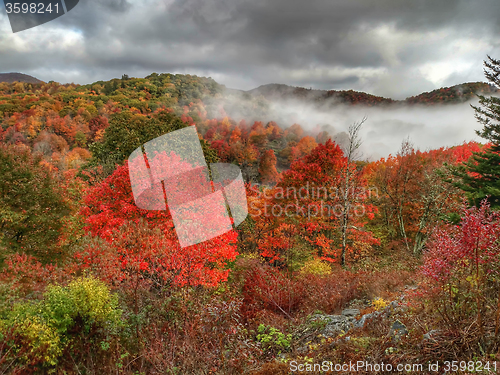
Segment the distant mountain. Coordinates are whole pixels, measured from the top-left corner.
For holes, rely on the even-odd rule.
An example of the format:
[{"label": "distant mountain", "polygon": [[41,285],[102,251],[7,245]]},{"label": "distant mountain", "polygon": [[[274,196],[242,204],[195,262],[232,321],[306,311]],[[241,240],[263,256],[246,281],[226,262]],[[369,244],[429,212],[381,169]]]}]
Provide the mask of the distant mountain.
[{"label": "distant mountain", "polygon": [[25,74],[19,73],[0,73],[0,82],[12,83],[15,82],[21,82],[33,84],[44,83],[43,81],[39,80],[36,78]]},{"label": "distant mountain", "polygon": [[314,102],[317,104],[329,103],[330,104],[346,103],[353,104],[361,104],[371,106],[376,105],[391,104],[395,102],[394,100],[361,92],[350,90],[316,90],[290,86],[282,84],[267,84],[246,92],[254,96],[262,96],[269,100],[286,99],[296,99]]},{"label": "distant mountain", "polygon": [[483,95],[490,95],[500,92],[492,85],[481,82],[475,82],[473,83],[466,83],[434,90],[430,92],[426,92],[406,99],[405,102],[411,104],[425,104],[430,105],[452,103],[461,103],[471,100],[476,94]]},{"label": "distant mountain", "polygon": [[316,90],[290,86],[283,84],[267,84],[245,92],[254,97],[261,96],[270,101],[285,99],[295,99],[321,105],[325,104],[334,105],[341,103],[347,104],[371,106],[398,104],[422,104],[426,105],[443,104],[456,104],[465,102],[471,100],[476,94],[485,95],[500,93],[494,86],[481,82],[476,82],[472,83],[466,83],[434,90],[435,91],[427,92],[402,100],[395,100],[352,90]]}]

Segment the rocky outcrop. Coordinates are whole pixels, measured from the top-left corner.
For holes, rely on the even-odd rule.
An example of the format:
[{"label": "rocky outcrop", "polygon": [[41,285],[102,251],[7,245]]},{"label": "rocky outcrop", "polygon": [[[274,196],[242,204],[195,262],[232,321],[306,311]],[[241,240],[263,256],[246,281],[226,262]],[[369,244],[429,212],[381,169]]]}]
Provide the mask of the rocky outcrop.
[{"label": "rocky outcrop", "polygon": [[[401,302],[405,297],[401,297],[399,300],[393,301],[382,310],[380,310],[360,316],[360,309],[344,309],[340,315],[314,314],[309,319],[309,323],[315,326],[324,327],[320,330],[319,334],[326,338],[335,336],[341,333],[345,333],[354,328],[363,328],[368,321],[377,318],[389,319],[393,314],[406,310],[406,306],[402,305]],[[404,328],[396,324],[397,321],[401,325],[403,324],[396,320],[389,334],[393,336],[400,336],[408,333],[405,326]]]},{"label": "rocky outcrop", "polygon": [[[399,299],[391,302],[383,309],[361,315],[359,309],[353,308],[348,308],[343,310],[340,315],[316,314],[310,316],[305,326],[299,332],[296,336],[301,345],[298,349],[298,353],[305,353],[309,350],[308,345],[320,338],[331,338],[331,345],[335,345],[342,341],[349,341],[351,336],[345,335],[352,329],[363,329],[367,323],[375,319],[393,320],[387,336],[391,338],[394,344],[397,344],[403,337],[409,333],[407,327],[401,322],[397,318],[399,314],[404,312],[409,308],[403,304],[406,295],[403,294]],[[428,333],[430,340],[434,331]],[[414,286],[406,289],[413,290]]]}]

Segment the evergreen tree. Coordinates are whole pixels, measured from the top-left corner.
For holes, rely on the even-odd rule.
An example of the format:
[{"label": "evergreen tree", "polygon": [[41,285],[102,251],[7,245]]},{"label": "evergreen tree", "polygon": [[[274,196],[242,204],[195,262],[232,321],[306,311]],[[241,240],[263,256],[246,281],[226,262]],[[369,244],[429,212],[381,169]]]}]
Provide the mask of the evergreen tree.
[{"label": "evergreen tree", "polygon": [[[483,129],[475,132],[480,136],[488,140],[492,145],[482,152],[474,153],[472,157],[463,165],[457,168],[454,173],[461,180],[455,184],[466,192],[472,204],[479,206],[480,202],[487,196],[492,208],[500,208],[500,98],[495,96],[486,97],[478,94],[480,106],[471,106],[476,110],[475,117],[483,125]],[[485,75],[489,82],[498,90],[500,89],[500,60],[494,59],[488,56],[488,60],[484,62],[485,68]]]}]

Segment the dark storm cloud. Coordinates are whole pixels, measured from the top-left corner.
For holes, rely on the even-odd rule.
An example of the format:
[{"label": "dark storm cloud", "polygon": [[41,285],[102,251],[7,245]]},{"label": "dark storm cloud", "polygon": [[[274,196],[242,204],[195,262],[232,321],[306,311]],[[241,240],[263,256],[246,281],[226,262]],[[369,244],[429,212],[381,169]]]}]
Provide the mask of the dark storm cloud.
[{"label": "dark storm cloud", "polygon": [[390,0],[253,0],[149,0],[141,1],[119,0],[82,0],[70,13],[48,24],[14,35],[9,32],[6,15],[0,13],[0,66],[2,71],[20,71],[36,75],[45,80],[72,81],[84,83],[117,77],[124,73],[134,76],[144,76],[154,71],[188,73],[210,76],[229,87],[248,89],[270,82],[276,82],[321,89],[356,89],[379,95],[401,98],[448,84],[483,80],[481,63],[487,53],[498,56],[500,49],[496,37],[499,31],[499,4],[497,0],[484,0],[473,2],[465,0],[420,0],[412,1]]},{"label": "dark storm cloud", "polygon": [[108,0],[106,1],[99,1],[99,3],[104,9],[108,9],[113,12],[125,12],[130,9],[131,5],[129,1],[123,0]]}]

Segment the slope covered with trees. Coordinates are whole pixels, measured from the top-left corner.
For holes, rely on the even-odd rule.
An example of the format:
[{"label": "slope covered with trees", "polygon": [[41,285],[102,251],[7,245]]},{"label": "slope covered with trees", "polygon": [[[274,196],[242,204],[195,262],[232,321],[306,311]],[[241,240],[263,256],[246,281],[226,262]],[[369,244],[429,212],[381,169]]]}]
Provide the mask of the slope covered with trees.
[{"label": "slope covered with trees", "polygon": [[[395,367],[401,363],[440,364],[481,362],[483,372],[495,373],[500,345],[500,261],[500,224],[495,197],[498,180],[498,99],[482,96],[476,112],[484,127],[480,134],[491,143],[483,145],[474,142],[422,152],[405,139],[397,153],[373,162],[356,160],[363,120],[351,125],[343,143],[338,145],[327,132],[308,133],[297,123],[285,128],[274,122],[232,120],[217,100],[230,93],[211,79],[187,75],[153,74],[145,78],[127,77],[85,85],[0,83],[0,368],[3,373],[160,374],[288,374],[293,363],[355,363],[369,358]],[[195,125],[206,161],[237,164],[243,172],[249,213],[245,221],[228,232],[204,242],[181,248],[168,202],[165,210],[140,209],[133,198],[128,158],[131,152],[156,136]],[[269,94],[322,101],[329,96],[350,104],[392,105],[390,100],[352,92],[317,92],[280,86],[270,88]],[[495,94],[498,83],[498,61],[489,59],[489,79],[496,88],[483,93]],[[168,166],[176,165],[177,155],[158,155]],[[247,94],[257,110],[265,108],[261,98]],[[482,86],[465,87],[461,99]],[[202,174],[192,177],[192,183],[204,181]],[[477,206],[468,207],[466,197]],[[431,94],[431,102],[442,100]]]},{"label": "slope covered with trees", "polygon": [[495,85],[482,82],[477,82],[473,83],[466,83],[449,87],[442,88],[411,97],[408,98],[404,101],[409,104],[423,104],[427,105],[448,104],[453,104],[467,102],[479,95],[498,94],[499,90]]},{"label": "slope covered with trees", "polygon": [[37,84],[42,83],[44,82],[36,78],[25,74],[19,73],[0,73],[0,82],[10,83],[19,82],[33,84]]},{"label": "slope covered with trees", "polygon": [[369,106],[389,104],[394,103],[394,100],[364,93],[351,90],[316,90],[299,87],[294,87],[281,84],[267,84],[251,90],[247,92],[256,97],[261,95],[267,99],[272,100],[280,100],[295,99],[320,105],[325,103],[334,104],[344,103],[351,104],[360,104]]}]

